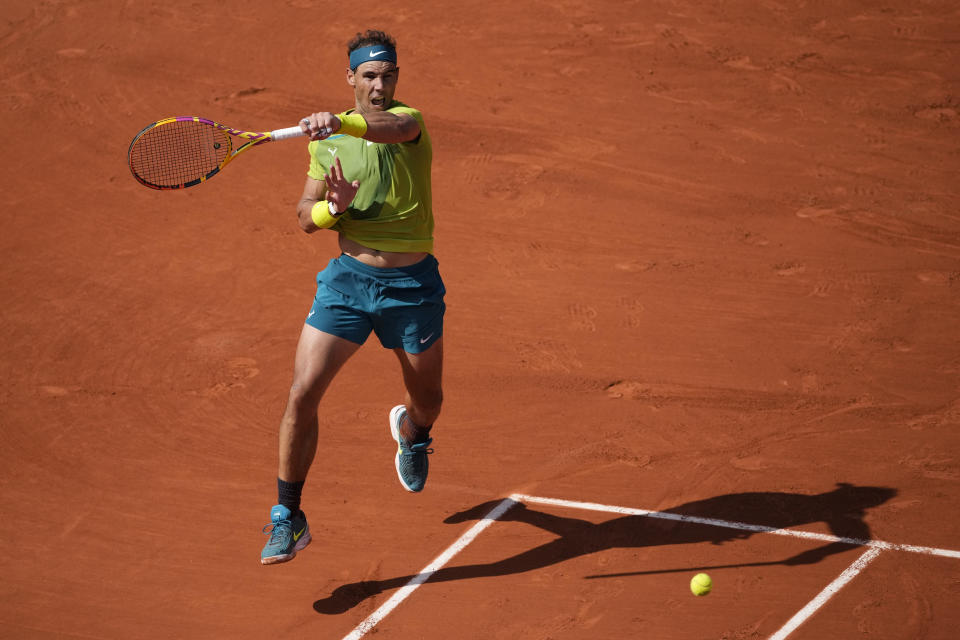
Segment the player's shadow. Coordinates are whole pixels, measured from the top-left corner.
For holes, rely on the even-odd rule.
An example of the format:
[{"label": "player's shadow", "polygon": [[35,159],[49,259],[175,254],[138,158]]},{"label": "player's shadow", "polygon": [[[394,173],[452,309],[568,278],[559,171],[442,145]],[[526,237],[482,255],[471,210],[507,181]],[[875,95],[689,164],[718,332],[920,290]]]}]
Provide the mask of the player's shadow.
[{"label": "player's shadow", "polygon": [[[539,569],[583,555],[614,548],[629,548],[709,542],[717,545],[755,535],[753,531],[635,515],[617,517],[597,524],[576,518],[558,516],[533,509],[522,503],[515,503],[498,521],[523,522],[557,535],[552,541],[507,558],[488,563],[443,567],[428,578],[430,583],[514,574]],[[866,510],[886,502],[897,494],[896,489],[881,487],[860,487],[848,484],[840,484],[832,491],[815,495],[774,492],[757,492],[730,494],[688,503],[662,511],[674,514],[784,528],[825,521],[834,536],[858,540],[870,540],[869,527],[863,519]],[[324,614],[340,614],[352,608],[371,596],[402,587],[417,575],[348,583],[336,588],[330,595],[314,602],[314,610]],[[779,561],[756,563],[792,565],[815,563],[830,555],[851,549],[851,543],[832,542]],[[481,504],[446,518],[445,523],[460,523],[484,518],[501,500]],[[671,569],[652,573],[665,573],[690,569]],[[640,575],[642,572],[610,575]],[[596,578],[611,576],[586,576]]]}]

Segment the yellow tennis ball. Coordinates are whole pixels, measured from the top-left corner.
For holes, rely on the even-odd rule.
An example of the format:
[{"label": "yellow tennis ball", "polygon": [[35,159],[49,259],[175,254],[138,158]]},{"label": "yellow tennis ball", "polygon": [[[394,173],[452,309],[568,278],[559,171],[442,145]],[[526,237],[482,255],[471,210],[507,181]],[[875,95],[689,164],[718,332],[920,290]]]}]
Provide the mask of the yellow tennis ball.
[{"label": "yellow tennis ball", "polygon": [[704,596],[710,593],[712,586],[712,581],[709,575],[705,573],[700,573],[691,578],[690,586],[692,593],[697,596]]}]

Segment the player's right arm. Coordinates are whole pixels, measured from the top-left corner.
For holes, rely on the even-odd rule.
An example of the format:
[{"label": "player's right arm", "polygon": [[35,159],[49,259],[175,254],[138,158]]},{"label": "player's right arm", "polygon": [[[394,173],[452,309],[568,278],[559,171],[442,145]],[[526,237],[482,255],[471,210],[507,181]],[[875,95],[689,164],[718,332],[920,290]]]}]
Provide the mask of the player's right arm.
[{"label": "player's right arm", "polygon": [[[314,113],[304,118],[300,124],[301,130],[309,136],[311,140],[322,140],[338,132],[362,138],[370,142],[391,144],[409,142],[417,139],[421,132],[420,123],[411,114],[404,112],[395,113],[388,111],[372,112],[362,115],[356,112],[347,115],[324,112]],[[352,126],[347,122],[352,118]],[[358,125],[360,130],[355,130]]]}]

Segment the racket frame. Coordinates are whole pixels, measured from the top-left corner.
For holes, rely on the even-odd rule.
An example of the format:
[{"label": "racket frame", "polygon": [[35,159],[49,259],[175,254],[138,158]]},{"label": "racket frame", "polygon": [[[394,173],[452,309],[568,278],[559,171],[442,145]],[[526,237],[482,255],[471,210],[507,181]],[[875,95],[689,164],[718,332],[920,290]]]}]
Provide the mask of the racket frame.
[{"label": "racket frame", "polygon": [[[241,153],[251,148],[268,142],[306,135],[299,126],[280,129],[268,132],[255,132],[236,129],[205,118],[194,116],[175,116],[156,121],[145,127],[137,134],[131,142],[128,151],[128,163],[132,174],[139,183],[149,188],[160,190],[173,190],[187,188],[207,181],[219,172]],[[230,149],[219,165],[203,176],[177,185],[160,185],[152,183],[137,174],[134,168],[134,150],[141,137],[148,132],[159,127],[175,122],[197,122],[208,126],[247,141],[234,151],[232,138],[226,138],[231,145]]]}]

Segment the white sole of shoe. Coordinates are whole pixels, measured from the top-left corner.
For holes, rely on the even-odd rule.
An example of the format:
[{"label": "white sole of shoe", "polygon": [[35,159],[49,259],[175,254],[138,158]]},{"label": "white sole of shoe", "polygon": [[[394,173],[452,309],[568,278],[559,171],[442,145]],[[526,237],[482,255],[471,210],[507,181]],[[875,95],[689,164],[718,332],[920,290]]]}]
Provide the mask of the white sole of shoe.
[{"label": "white sole of shoe", "polygon": [[400,472],[400,444],[399,423],[401,414],[405,411],[405,405],[396,405],[390,412],[389,421],[392,436],[397,446],[397,450],[394,461],[398,478],[402,486],[409,492],[418,493],[407,485]]}]

